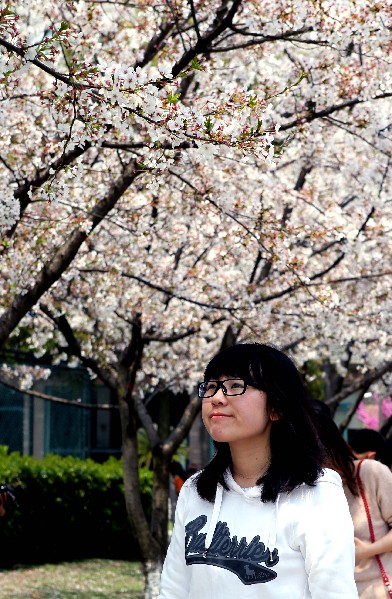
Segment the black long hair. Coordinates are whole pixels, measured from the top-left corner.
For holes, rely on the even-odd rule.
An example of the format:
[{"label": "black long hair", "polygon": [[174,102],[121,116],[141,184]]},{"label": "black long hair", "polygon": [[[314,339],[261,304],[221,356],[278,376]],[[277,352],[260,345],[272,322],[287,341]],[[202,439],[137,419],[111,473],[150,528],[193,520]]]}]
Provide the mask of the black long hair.
[{"label": "black long hair", "polygon": [[354,461],[355,457],[349,446],[345,441],[332,417],[329,407],[319,400],[311,400],[310,404],[313,412],[315,425],[321,442],[324,446],[327,456],[327,460],[325,465],[337,471],[353,495],[358,495],[358,488],[355,476],[355,468]]},{"label": "black long hair", "polygon": [[[219,352],[207,365],[204,376],[204,380],[217,379],[222,376],[232,376],[242,378],[251,385],[267,393],[267,406],[270,411],[276,413],[280,419],[272,422],[270,439],[271,453],[271,462],[266,474],[258,480],[257,485],[262,483],[261,500],[275,502],[279,493],[291,491],[303,483],[313,486],[320,473],[323,465],[324,453],[313,424],[307,398],[299,372],[290,358],[283,352],[271,346],[257,343],[235,344]],[[227,490],[224,473],[231,464],[231,456],[229,444],[225,442],[214,442],[216,452],[212,460],[199,474],[196,483],[198,494],[209,502],[214,500],[218,482]]]}]

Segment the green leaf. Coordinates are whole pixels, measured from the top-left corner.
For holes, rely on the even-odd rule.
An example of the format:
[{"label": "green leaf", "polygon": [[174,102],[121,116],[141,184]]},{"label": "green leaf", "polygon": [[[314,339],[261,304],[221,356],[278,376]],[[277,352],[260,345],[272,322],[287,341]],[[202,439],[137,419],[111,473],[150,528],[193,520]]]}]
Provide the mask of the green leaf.
[{"label": "green leaf", "polygon": [[198,70],[202,71],[204,70],[202,66],[198,60],[199,59],[195,58],[191,60],[190,64],[190,68],[194,70]]},{"label": "green leaf", "polygon": [[254,95],[250,97],[248,104],[249,107],[255,107],[257,104],[257,95]]},{"label": "green leaf", "polygon": [[210,132],[213,128],[214,123],[213,122],[209,116],[205,119],[204,126],[204,127],[207,132]]},{"label": "green leaf", "polygon": [[172,94],[172,92],[170,92],[167,98],[167,103],[172,104],[176,104],[179,100],[181,96],[181,93]]}]

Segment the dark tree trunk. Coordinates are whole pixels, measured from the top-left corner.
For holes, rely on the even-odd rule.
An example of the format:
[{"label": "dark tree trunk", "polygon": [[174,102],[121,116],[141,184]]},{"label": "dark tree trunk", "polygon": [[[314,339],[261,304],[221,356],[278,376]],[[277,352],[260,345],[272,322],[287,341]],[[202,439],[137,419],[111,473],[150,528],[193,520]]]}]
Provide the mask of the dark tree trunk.
[{"label": "dark tree trunk", "polygon": [[142,504],[138,473],[138,459],[136,429],[136,419],[131,402],[125,393],[125,397],[119,395],[119,403],[122,433],[122,454],[125,502],[129,521],[133,532],[134,538],[139,544],[145,584],[144,599],[155,599],[158,595],[160,575],[163,561],[163,554],[162,547],[154,538]]},{"label": "dark tree trunk", "polygon": [[[159,592],[160,575],[168,544],[168,509],[169,487],[169,466],[172,456],[163,453],[160,446],[153,449],[153,485],[151,522],[148,521],[142,503],[138,475],[137,426],[137,419],[129,388],[126,378],[124,369],[120,375],[121,382],[118,400],[120,411],[122,434],[122,452],[125,502],[128,516],[134,537],[139,544],[145,585],[144,590],[144,599],[156,599]],[[169,405],[163,398],[161,409],[159,432],[167,436],[170,428]]]}]

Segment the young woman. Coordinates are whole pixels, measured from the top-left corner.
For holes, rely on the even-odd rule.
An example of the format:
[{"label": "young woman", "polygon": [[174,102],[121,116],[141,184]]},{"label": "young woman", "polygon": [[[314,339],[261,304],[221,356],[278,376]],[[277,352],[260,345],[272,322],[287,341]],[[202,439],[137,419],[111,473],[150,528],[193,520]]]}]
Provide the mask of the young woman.
[{"label": "young woman", "polygon": [[270,346],[259,344],[240,344],[221,351],[207,365],[203,382],[199,386],[203,421],[216,446],[216,454],[208,465],[184,484],[178,500],[174,530],[162,573],[160,599],[257,599],[354,599],[358,597],[354,580],[354,549],[352,524],[339,475],[329,469],[321,470],[324,456],[311,420],[300,376],[292,361],[282,352]]},{"label": "young woman", "polygon": [[[390,595],[385,587],[383,578],[375,555],[379,555],[382,565],[392,585],[392,474],[388,467],[373,459],[357,460],[349,447],[343,439],[326,405],[319,402],[312,402],[312,407],[316,415],[316,425],[321,441],[327,450],[329,466],[339,472],[344,482],[344,489],[348,502],[354,526],[356,563],[355,572],[355,578],[360,599],[388,599]],[[371,517],[375,538],[375,542],[371,541],[369,525],[364,502],[358,487],[357,474],[360,464],[360,477]]]}]

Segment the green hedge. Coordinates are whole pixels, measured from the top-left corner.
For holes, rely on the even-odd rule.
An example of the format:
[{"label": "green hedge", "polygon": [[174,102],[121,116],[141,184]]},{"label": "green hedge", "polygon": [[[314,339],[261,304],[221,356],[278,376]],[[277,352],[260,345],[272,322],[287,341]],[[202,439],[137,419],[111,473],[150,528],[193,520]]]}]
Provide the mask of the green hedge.
[{"label": "green hedge", "polygon": [[[120,460],[112,458],[101,464],[72,457],[47,456],[41,460],[15,453],[8,454],[7,449],[0,446],[0,483],[8,483],[14,487],[17,503],[0,522],[0,537],[1,541],[0,566],[8,567],[18,563],[43,563],[94,557],[122,559],[139,559],[138,547],[132,536],[126,513],[123,494],[122,469]],[[142,471],[140,477],[146,511],[150,508],[151,486],[150,472]]]}]

